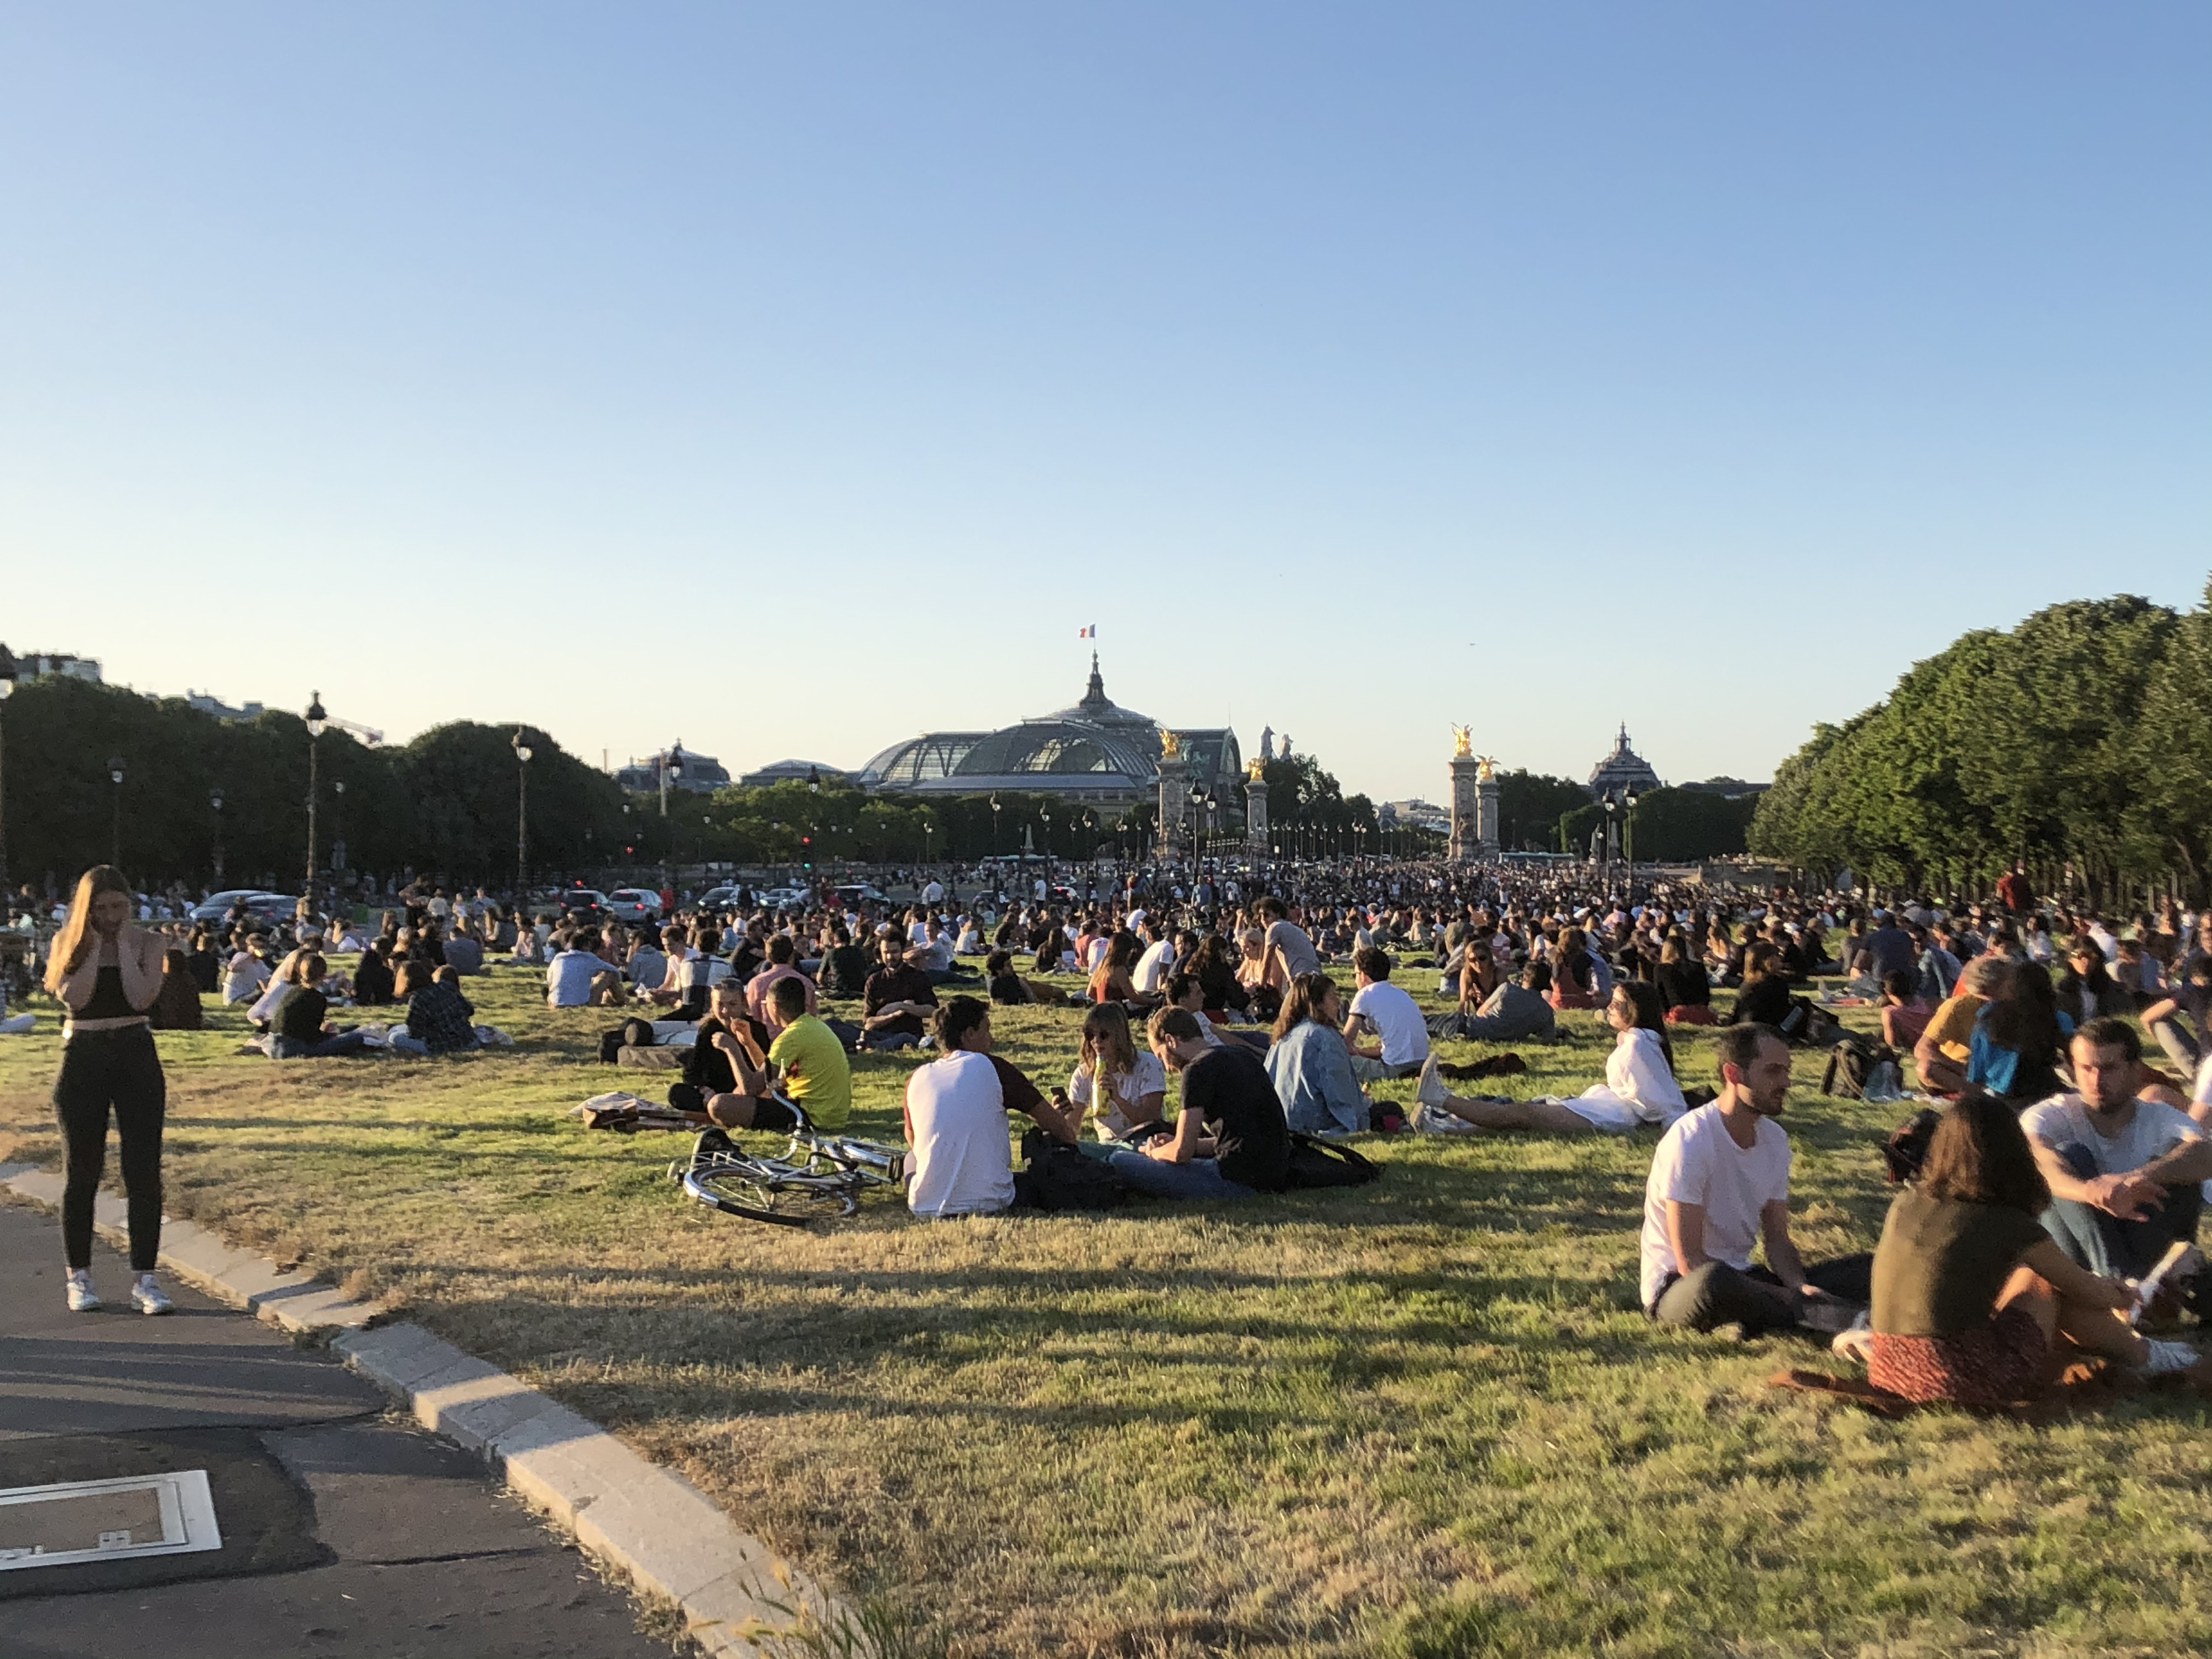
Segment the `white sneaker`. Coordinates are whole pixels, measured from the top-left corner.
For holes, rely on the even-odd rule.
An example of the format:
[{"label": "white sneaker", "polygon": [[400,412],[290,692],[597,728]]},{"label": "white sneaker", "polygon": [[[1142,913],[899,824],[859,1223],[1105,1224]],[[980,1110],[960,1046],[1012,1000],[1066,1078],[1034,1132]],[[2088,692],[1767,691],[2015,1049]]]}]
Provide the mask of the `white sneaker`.
[{"label": "white sneaker", "polygon": [[152,1273],[147,1273],[141,1276],[131,1292],[131,1300],[142,1315],[158,1316],[171,1313],[173,1305]]},{"label": "white sneaker", "polygon": [[1416,1097],[1420,1103],[1426,1106],[1440,1106],[1452,1093],[1441,1078],[1437,1057],[1433,1051],[1425,1059],[1417,1083]]},{"label": "white sneaker", "polygon": [[97,1311],[102,1307],[102,1302],[94,1287],[89,1270],[72,1270],[67,1276],[67,1300],[70,1311],[78,1313]]}]

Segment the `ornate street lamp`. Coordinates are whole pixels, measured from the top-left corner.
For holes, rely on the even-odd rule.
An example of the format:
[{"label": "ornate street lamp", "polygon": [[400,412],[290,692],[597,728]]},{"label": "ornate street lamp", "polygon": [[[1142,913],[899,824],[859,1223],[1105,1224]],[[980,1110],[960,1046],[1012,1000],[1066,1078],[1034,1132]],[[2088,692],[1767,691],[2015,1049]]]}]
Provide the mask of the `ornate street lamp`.
[{"label": "ornate street lamp", "polygon": [[121,757],[111,757],[107,763],[112,787],[112,809],[111,866],[120,868],[120,793],[125,774],[125,764]]},{"label": "ornate street lamp", "polygon": [[307,799],[307,838],[305,894],[311,916],[318,908],[315,902],[317,882],[317,845],[316,817],[318,787],[319,740],[327,723],[327,714],[320,702],[319,691],[313,691],[304,718],[310,741],[310,773]]},{"label": "ornate street lamp", "polygon": [[[6,897],[9,889],[7,872],[4,811],[4,776],[0,776],[0,921],[4,921],[6,915]],[[19,673],[19,665],[3,644],[0,644],[0,705],[3,705],[15,689]]]},{"label": "ornate street lamp", "polygon": [[344,779],[334,779],[333,836],[331,849],[331,866],[335,884],[337,878],[348,868],[343,814],[343,796],[347,787]]},{"label": "ornate street lamp", "polygon": [[[519,902],[526,897],[527,845],[526,789],[527,764],[532,757],[532,750],[526,741],[524,731],[519,727],[510,738],[510,745],[518,761],[518,825],[515,889]],[[629,809],[626,802],[623,809],[626,815]]]}]

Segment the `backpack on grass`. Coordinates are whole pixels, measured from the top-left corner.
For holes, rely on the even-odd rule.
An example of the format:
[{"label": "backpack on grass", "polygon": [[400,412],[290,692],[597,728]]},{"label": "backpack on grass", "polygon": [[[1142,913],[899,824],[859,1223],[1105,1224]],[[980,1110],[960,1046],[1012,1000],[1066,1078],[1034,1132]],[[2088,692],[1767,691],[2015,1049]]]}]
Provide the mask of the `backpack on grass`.
[{"label": "backpack on grass", "polygon": [[1861,1035],[1847,1033],[1832,1046],[1820,1087],[1823,1094],[1846,1099],[1869,1098],[1870,1089],[1878,1098],[1881,1091],[1875,1087],[1881,1066],[1887,1065],[1894,1073],[1898,1057],[1888,1046]]},{"label": "backpack on grass", "polygon": [[1022,1147],[1025,1168],[1014,1173],[1015,1207],[1054,1212],[1085,1211],[1096,1212],[1118,1208],[1127,1200],[1128,1189],[1109,1164],[1050,1136],[1039,1128],[1031,1128],[1024,1133]]},{"label": "backpack on grass", "polygon": [[1289,1135],[1288,1186],[1291,1189],[1346,1187],[1368,1184],[1379,1177],[1381,1167],[1354,1149],[1293,1130]]}]

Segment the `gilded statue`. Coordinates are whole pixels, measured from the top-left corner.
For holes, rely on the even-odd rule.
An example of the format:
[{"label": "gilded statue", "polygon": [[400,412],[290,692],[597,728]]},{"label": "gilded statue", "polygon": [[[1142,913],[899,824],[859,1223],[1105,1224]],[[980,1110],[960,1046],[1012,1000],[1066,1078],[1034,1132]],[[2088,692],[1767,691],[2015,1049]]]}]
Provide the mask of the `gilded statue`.
[{"label": "gilded statue", "polygon": [[1177,733],[1162,727],[1159,733],[1162,745],[1161,758],[1164,761],[1178,760],[1182,755],[1182,740]]},{"label": "gilded statue", "polygon": [[1246,769],[1246,775],[1249,781],[1255,782],[1264,781],[1264,763],[1261,759],[1255,758],[1249,763]]},{"label": "gilded statue", "polygon": [[1477,775],[1479,781],[1492,781],[1495,775],[1495,757],[1487,756],[1479,757]]},{"label": "gilded statue", "polygon": [[1472,731],[1470,726],[1455,725],[1451,726],[1455,742],[1454,758],[1463,758],[1472,757]]}]

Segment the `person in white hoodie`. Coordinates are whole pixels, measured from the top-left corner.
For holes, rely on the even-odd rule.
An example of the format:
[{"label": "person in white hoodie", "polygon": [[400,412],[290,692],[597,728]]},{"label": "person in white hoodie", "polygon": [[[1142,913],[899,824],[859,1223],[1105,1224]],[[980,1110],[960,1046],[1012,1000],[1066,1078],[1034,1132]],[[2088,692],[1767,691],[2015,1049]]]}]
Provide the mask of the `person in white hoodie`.
[{"label": "person in white hoodie", "polygon": [[1606,1007],[1606,1018],[1619,1035],[1607,1062],[1606,1081],[1571,1097],[1543,1097],[1521,1102],[1500,1097],[1455,1096],[1443,1083],[1433,1053],[1422,1070],[1417,1089],[1420,1107],[1414,1127],[1428,1131],[1457,1133],[1473,1129],[1531,1129],[1559,1133],[1628,1133],[1645,1123],[1668,1129],[1687,1109],[1675,1072],[1658,988],[1641,980],[1619,982]]}]

